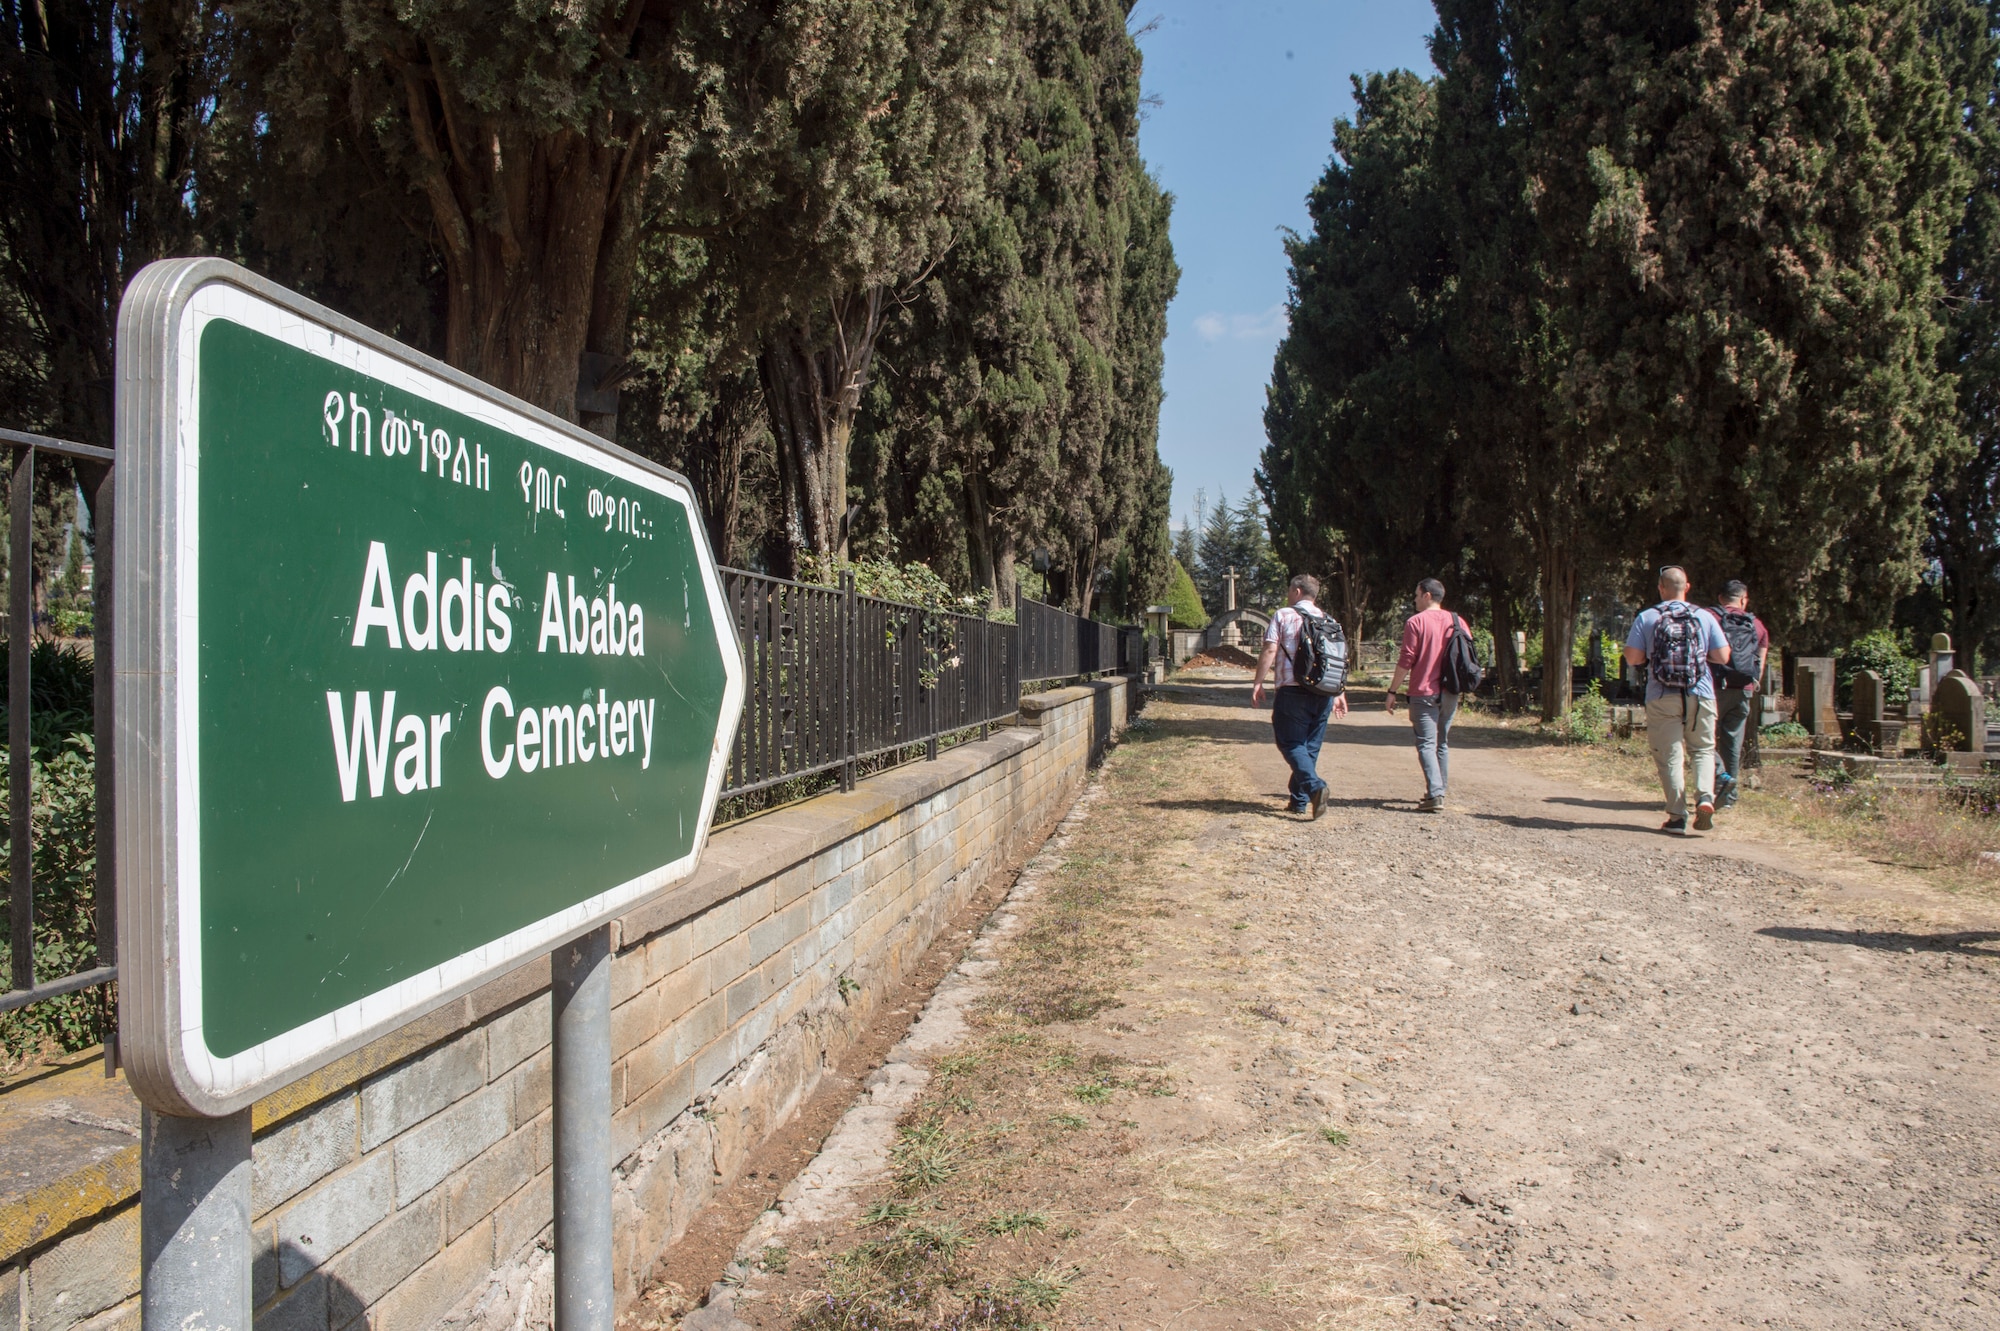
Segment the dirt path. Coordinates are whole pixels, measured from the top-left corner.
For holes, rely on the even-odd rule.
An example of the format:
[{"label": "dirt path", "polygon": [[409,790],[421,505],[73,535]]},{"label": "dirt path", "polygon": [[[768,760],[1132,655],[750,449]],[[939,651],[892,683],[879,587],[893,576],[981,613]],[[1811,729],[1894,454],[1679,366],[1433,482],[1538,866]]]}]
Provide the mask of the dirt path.
[{"label": "dirt path", "polygon": [[1345,1326],[2000,1327],[2000,1145],[1991,1129],[2000,1100],[2000,912],[1964,899],[1921,900],[1921,885],[1874,892],[1864,867],[1836,875],[1754,840],[1666,838],[1648,798],[1552,779],[1472,728],[1458,736],[1451,813],[1425,816],[1406,726],[1365,705],[1331,736],[1322,764],[1335,798],[1317,824],[1277,814],[1285,771],[1241,682],[1219,681],[1157,693],[1145,726],[1114,754],[1049,886],[1020,907],[1026,931],[1002,946],[993,991],[923,1093],[870,1215],[811,1226],[753,1277],[735,1312],[758,1328],[954,1325],[1160,1327]]}]

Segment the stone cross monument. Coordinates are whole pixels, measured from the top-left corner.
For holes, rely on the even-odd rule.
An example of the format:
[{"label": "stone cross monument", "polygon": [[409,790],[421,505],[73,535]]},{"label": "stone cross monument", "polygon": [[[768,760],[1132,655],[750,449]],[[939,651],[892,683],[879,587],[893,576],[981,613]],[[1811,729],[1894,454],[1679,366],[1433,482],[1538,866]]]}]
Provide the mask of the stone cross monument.
[{"label": "stone cross monument", "polygon": [[1237,608],[1236,591],[1237,573],[1233,566],[1229,566],[1223,580],[1224,586],[1224,601],[1223,610],[1227,612]]}]

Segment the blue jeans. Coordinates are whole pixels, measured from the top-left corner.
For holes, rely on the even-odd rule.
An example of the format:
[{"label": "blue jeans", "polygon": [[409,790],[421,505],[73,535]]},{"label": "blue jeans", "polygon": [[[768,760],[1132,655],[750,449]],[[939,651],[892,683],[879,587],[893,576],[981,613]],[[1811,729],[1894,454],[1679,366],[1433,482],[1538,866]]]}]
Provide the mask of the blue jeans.
[{"label": "blue jeans", "polygon": [[1297,686],[1285,686],[1277,689],[1273,697],[1272,721],[1276,745],[1292,770],[1289,786],[1292,809],[1306,809],[1314,792],[1325,787],[1315,768],[1334,699]]},{"label": "blue jeans", "polygon": [[1409,695],[1408,702],[1419,760],[1427,786],[1427,795],[1434,800],[1442,800],[1447,793],[1448,773],[1449,732],[1458,703],[1458,694],[1441,693],[1437,695]]}]

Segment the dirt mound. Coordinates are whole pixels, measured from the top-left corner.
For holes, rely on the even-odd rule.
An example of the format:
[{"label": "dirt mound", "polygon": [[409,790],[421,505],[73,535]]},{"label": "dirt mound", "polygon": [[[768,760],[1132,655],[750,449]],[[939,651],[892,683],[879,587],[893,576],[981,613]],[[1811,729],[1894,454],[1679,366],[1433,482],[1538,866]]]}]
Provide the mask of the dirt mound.
[{"label": "dirt mound", "polygon": [[1228,645],[1219,645],[1203,651],[1188,660],[1183,668],[1231,668],[1254,669],[1258,659],[1255,655],[1239,647]]}]

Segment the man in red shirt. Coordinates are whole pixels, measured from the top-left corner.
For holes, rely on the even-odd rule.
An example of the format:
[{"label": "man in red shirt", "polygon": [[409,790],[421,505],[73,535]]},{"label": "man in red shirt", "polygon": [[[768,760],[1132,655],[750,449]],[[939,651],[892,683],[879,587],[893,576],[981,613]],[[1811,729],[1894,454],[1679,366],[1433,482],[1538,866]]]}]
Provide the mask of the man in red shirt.
[{"label": "man in red shirt", "polygon": [[1446,591],[1440,581],[1432,577],[1419,583],[1415,595],[1417,612],[1406,621],[1398,663],[1389,685],[1386,706],[1392,716],[1407,677],[1407,694],[1419,760],[1428,791],[1418,807],[1423,811],[1442,812],[1447,794],[1449,733],[1459,697],[1441,689],[1442,665],[1456,616],[1440,608]]}]

